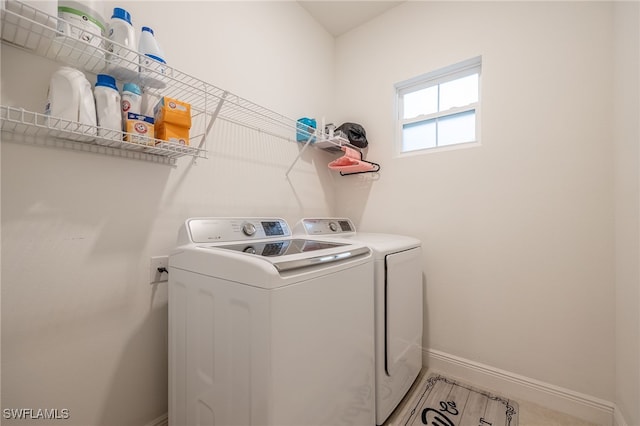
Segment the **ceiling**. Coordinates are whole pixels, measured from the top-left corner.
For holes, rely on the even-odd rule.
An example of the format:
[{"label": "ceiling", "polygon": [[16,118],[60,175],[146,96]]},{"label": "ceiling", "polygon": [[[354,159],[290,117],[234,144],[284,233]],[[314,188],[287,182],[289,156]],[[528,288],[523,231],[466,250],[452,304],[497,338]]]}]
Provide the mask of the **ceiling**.
[{"label": "ceiling", "polygon": [[399,0],[393,1],[369,1],[365,0],[357,1],[321,1],[301,0],[297,2],[304,8],[331,34],[335,37],[342,35],[351,29],[360,25],[370,20],[403,2]]}]

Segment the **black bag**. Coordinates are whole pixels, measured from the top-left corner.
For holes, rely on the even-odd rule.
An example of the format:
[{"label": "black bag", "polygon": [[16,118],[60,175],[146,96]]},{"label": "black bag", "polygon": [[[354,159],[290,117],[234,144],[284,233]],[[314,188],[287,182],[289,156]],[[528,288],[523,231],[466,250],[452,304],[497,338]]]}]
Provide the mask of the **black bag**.
[{"label": "black bag", "polygon": [[366,136],[366,131],[361,125],[354,123],[347,122],[339,126],[335,131],[340,131],[344,133],[351,144],[359,148],[367,148],[368,142]]}]

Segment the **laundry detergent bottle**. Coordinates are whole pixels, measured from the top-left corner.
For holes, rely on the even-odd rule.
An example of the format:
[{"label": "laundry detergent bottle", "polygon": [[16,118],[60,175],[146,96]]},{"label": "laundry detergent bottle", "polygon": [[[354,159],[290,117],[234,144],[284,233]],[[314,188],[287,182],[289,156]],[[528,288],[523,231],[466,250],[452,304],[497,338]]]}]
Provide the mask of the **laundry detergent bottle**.
[{"label": "laundry detergent bottle", "polygon": [[108,41],[106,49],[107,69],[109,74],[121,80],[133,81],[138,75],[138,55],[136,51],[136,46],[135,33],[129,12],[121,8],[114,8],[114,12],[108,25],[107,34]]},{"label": "laundry detergent bottle", "polygon": [[110,132],[110,130],[115,130],[119,132],[122,130],[121,105],[121,97],[118,91],[114,77],[103,74],[98,74],[94,90],[98,127],[98,135],[105,137],[109,139],[121,140],[122,134]]},{"label": "laundry detergent bottle", "polygon": [[144,26],[141,31],[138,46],[138,51],[140,54],[140,76],[145,85],[151,87],[162,88],[166,86],[163,78],[167,71],[165,55],[156,38],[152,28]]},{"label": "laundry detergent bottle", "polygon": [[[98,0],[57,0],[57,14],[58,18],[56,36],[54,43],[59,50],[57,54],[59,58],[64,58],[65,62],[92,69],[104,69],[103,37],[107,34],[104,18],[103,2]],[[78,48],[85,42],[90,46]],[[49,1],[42,1],[39,3],[56,3]]]},{"label": "laundry detergent bottle", "polygon": [[128,117],[128,113],[141,114],[142,108],[142,92],[139,86],[133,83],[125,83],[122,90],[121,99],[121,111],[122,115],[123,127],[125,127],[125,121]]},{"label": "laundry detergent bottle", "polygon": [[[76,69],[69,67],[61,67],[51,76],[47,96],[47,101],[45,109],[45,114],[49,116],[59,118],[73,122],[70,126],[76,125],[78,132],[88,135],[95,135],[97,122],[94,96],[91,89],[91,85],[82,72]],[[84,140],[87,138],[80,136],[73,139]]]}]

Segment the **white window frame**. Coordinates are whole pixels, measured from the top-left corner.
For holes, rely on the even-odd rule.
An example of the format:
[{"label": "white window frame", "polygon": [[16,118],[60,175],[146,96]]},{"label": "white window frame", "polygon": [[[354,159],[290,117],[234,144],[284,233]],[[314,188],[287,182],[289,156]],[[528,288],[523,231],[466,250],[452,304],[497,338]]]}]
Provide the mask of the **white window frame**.
[{"label": "white window frame", "polygon": [[[480,104],[482,57],[478,56],[473,58],[435,70],[399,83],[395,84],[396,100],[396,114],[395,118],[396,128],[395,156],[400,157],[480,145]],[[402,148],[403,142],[403,127],[408,124],[418,123],[454,115],[475,110],[475,141],[470,141],[438,146],[436,141],[436,146],[403,152]],[[478,73],[478,101],[462,107],[458,107],[410,118],[404,120],[404,95]]]}]

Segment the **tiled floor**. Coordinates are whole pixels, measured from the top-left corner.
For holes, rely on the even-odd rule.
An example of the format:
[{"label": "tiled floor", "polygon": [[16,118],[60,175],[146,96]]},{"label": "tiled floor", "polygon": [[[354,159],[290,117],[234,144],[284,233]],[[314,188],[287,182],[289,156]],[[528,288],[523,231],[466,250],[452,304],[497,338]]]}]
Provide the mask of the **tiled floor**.
[{"label": "tiled floor", "polygon": [[[518,426],[598,426],[598,425],[543,407],[527,401],[515,399],[519,407]],[[406,397],[386,422],[384,426],[401,426],[400,422],[404,415],[407,409],[411,408],[410,404],[413,399],[413,393],[417,390],[422,388],[421,384],[422,380],[429,376],[432,372],[423,370]],[[500,392],[495,391],[491,393],[500,395]],[[509,395],[501,395],[507,397]]]},{"label": "tiled floor", "polygon": [[595,424],[552,410],[548,409],[526,401],[516,400],[519,405],[519,426],[596,426]]}]

